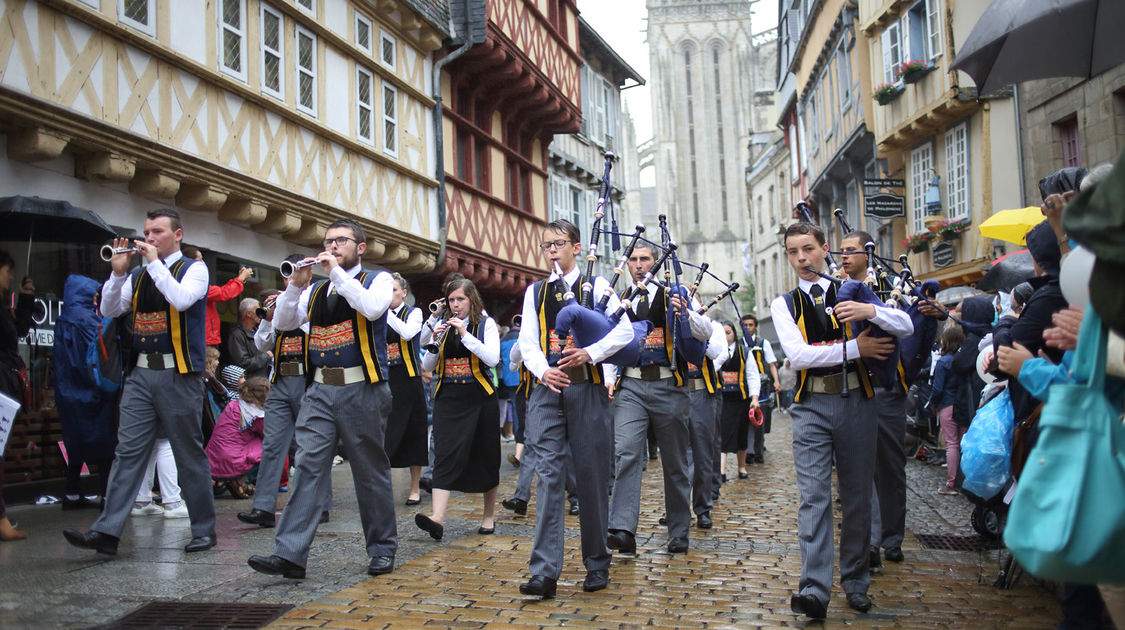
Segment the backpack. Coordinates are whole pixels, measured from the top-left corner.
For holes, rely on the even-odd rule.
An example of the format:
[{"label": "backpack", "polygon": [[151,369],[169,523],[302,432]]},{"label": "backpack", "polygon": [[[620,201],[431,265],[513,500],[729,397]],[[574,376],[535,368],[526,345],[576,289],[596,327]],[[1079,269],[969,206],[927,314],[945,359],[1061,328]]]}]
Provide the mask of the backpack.
[{"label": "backpack", "polygon": [[98,326],[96,335],[89,345],[86,354],[86,365],[88,374],[92,383],[101,391],[111,393],[119,391],[123,384],[125,376],[123,353],[118,332],[117,319],[107,317],[102,319]]}]

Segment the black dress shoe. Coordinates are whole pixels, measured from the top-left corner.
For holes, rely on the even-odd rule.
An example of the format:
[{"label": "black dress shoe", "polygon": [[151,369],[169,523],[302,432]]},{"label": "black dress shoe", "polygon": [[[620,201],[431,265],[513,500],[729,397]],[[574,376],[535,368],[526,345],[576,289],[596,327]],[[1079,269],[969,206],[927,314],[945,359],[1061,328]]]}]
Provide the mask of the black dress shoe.
[{"label": "black dress shoe", "polygon": [[526,515],[528,505],[527,501],[517,498],[510,498],[502,500],[502,506],[518,515]]},{"label": "black dress shoe", "polygon": [[369,575],[376,576],[391,573],[394,568],[394,555],[387,556],[377,556],[372,558],[367,571]]},{"label": "black dress shoe", "polygon": [[792,594],[790,603],[792,612],[804,615],[813,619],[824,619],[826,615],[826,604],[821,602],[810,594],[802,595]]},{"label": "black dress shoe", "polygon": [[721,474],[720,480],[721,478],[721,483],[726,483],[727,481],[727,477],[724,472],[724,474]]},{"label": "black dress shoe", "polygon": [[755,462],[758,464],[763,464],[764,462],[764,457],[761,455],[756,455],[755,458]]},{"label": "black dress shoe", "polygon": [[583,583],[583,590],[587,592],[592,592],[604,589],[608,586],[608,569],[596,570],[588,571],[585,579]]},{"label": "black dress shoe", "polygon": [[610,530],[607,539],[607,545],[609,549],[617,551],[624,554],[636,554],[636,549],[635,538],[633,534],[627,531],[621,530]]},{"label": "black dress shoe", "polygon": [[443,525],[434,521],[426,515],[420,513],[415,515],[415,524],[421,529],[429,533],[432,539],[440,541],[442,539],[444,530]]},{"label": "black dress shoe", "polygon": [[255,524],[264,528],[271,528],[275,526],[276,519],[274,513],[258,509],[254,509],[249,512],[239,512],[237,516],[240,521],[250,524]]},{"label": "black dress shoe", "polygon": [[869,552],[869,569],[879,569],[882,565],[882,559],[880,553],[879,547],[875,546],[871,546]]},{"label": "black dress shoe", "polygon": [[74,546],[81,548],[94,550],[98,553],[109,555],[116,555],[119,542],[119,538],[95,531],[83,532],[71,529],[65,529],[63,533],[66,540]]},{"label": "black dress shoe", "polygon": [[568,514],[577,516],[580,512],[579,505],[577,501],[575,501],[570,503],[568,511]]},{"label": "black dress shoe", "polygon": [[872,603],[868,596],[864,593],[855,592],[846,595],[846,599],[849,606],[853,609],[862,613],[866,612],[871,608]]},{"label": "black dress shoe", "polygon": [[697,519],[697,524],[698,528],[703,529],[711,529],[713,526],[713,522],[708,512],[700,514]]},{"label": "black dress shoe", "polygon": [[217,540],[215,535],[213,534],[207,536],[193,537],[191,541],[185,546],[184,551],[187,553],[198,552],[208,550],[212,548],[216,545]]},{"label": "black dress shoe", "polygon": [[432,493],[432,478],[422,477],[420,480],[419,485],[421,489],[429,493]]},{"label": "black dress shoe", "polygon": [[898,563],[904,561],[904,556],[900,547],[893,547],[885,549],[884,555],[885,559],[889,561]]},{"label": "black dress shoe", "polygon": [[689,543],[687,538],[677,537],[669,540],[668,549],[669,553],[686,553],[689,548]]},{"label": "black dress shoe", "polygon": [[286,578],[295,579],[304,579],[306,572],[305,568],[276,555],[267,556],[253,555],[247,561],[249,566],[257,572],[269,575],[279,575]]},{"label": "black dress shoe", "polygon": [[557,586],[557,580],[555,579],[537,575],[532,577],[529,581],[519,586],[520,594],[537,596],[543,599],[549,599],[555,597]]},{"label": "black dress shoe", "polygon": [[410,506],[419,505],[421,502],[420,498],[416,499],[412,498],[408,498],[405,502],[405,506]]},{"label": "black dress shoe", "polygon": [[324,524],[330,522],[330,512],[326,510],[322,512],[318,521],[318,524]]}]

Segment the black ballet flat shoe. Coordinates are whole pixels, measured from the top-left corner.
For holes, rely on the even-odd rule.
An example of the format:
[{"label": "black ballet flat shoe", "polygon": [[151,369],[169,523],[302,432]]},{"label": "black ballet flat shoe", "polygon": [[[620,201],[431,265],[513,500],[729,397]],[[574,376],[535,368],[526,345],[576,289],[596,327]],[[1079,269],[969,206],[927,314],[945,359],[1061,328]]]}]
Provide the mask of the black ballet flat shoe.
[{"label": "black ballet flat shoe", "polygon": [[488,527],[480,526],[476,532],[480,535],[492,535],[495,531],[495,527]]},{"label": "black ballet flat shoe", "polygon": [[747,479],[749,475],[748,476],[748,472],[742,471],[741,470],[738,474],[738,478],[741,479]]},{"label": "black ballet flat shoe", "polygon": [[441,540],[444,532],[444,528],[442,524],[435,521],[423,514],[420,513],[415,515],[415,524],[421,529],[429,533],[432,538],[437,541]]},{"label": "black ballet flat shoe", "polygon": [[406,507],[407,506],[411,506],[418,505],[422,502],[420,498],[414,499],[416,498],[408,498],[405,502]]}]

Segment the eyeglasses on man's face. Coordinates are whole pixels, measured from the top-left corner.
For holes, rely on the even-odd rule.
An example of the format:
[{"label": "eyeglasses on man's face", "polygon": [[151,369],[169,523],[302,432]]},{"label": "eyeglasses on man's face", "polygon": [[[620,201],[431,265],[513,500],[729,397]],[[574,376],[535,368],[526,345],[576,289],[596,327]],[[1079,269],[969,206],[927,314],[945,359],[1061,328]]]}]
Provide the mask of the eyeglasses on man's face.
[{"label": "eyeglasses on man's face", "polygon": [[551,241],[547,241],[540,244],[540,248],[545,251],[549,250],[553,247],[557,249],[561,249],[572,241],[565,239],[558,239]]},{"label": "eyeglasses on man's face", "polygon": [[323,247],[327,250],[333,243],[337,246],[342,248],[347,245],[349,241],[355,241],[355,239],[347,236],[338,236],[333,238],[325,238],[323,242]]}]

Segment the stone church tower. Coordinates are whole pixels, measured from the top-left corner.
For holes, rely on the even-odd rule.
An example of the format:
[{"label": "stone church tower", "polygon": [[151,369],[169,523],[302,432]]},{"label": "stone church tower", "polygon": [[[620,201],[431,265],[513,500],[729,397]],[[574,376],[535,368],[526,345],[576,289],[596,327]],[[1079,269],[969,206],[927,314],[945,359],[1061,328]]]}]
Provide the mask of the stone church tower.
[{"label": "stone church tower", "polygon": [[[749,242],[750,222],[745,176],[753,132],[771,129],[773,108],[761,105],[772,100],[776,37],[752,37],[751,10],[757,0],[647,0],[653,119],[653,141],[657,210],[667,215],[673,238],[680,246],[680,258],[694,263],[708,262],[711,271],[725,280],[747,285],[743,261],[743,246]],[[711,279],[698,290],[705,299],[722,289]],[[696,272],[685,269],[686,282],[692,282]],[[649,234],[658,235],[655,225],[649,225]],[[734,316],[728,302],[723,309]]]}]

